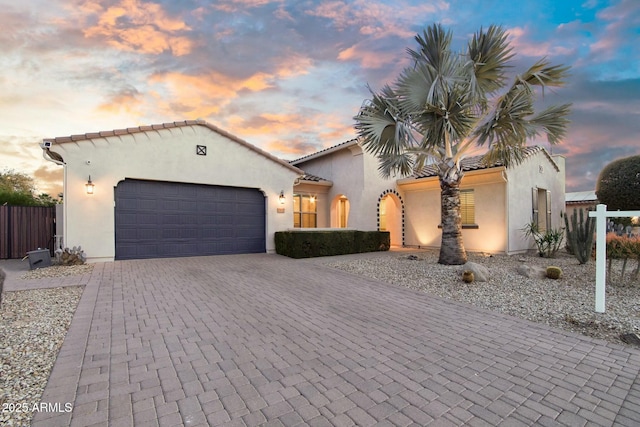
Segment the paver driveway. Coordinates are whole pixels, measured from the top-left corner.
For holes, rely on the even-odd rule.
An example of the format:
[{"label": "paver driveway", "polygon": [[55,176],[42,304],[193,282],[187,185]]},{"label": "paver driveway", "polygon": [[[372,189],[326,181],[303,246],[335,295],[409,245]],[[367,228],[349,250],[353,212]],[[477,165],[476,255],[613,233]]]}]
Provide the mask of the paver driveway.
[{"label": "paver driveway", "polygon": [[323,267],[317,262],[263,254],[117,262],[96,264],[42,399],[45,403],[73,403],[72,413],[36,413],[33,426],[73,425],[249,425],[463,425],[632,425],[640,421],[640,351],[580,336]]}]

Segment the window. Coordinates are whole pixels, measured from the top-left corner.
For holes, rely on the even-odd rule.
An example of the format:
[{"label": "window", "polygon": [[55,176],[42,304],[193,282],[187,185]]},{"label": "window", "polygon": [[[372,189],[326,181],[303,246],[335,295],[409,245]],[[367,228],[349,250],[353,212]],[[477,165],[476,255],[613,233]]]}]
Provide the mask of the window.
[{"label": "window", "polygon": [[462,225],[475,225],[475,212],[474,189],[469,190],[461,190],[460,192],[461,210],[460,208],[461,213]]},{"label": "window", "polygon": [[348,200],[345,198],[340,198],[338,202],[338,207],[339,227],[342,228],[346,228],[347,226],[347,206]]},{"label": "window", "polygon": [[294,206],[293,210],[294,220],[294,228],[317,228],[317,208],[316,199],[314,196],[294,194],[293,198]]},{"label": "window", "polygon": [[379,207],[379,230],[382,231],[387,231],[387,214],[386,212],[387,198],[389,196],[385,196],[381,201]]},{"label": "window", "polygon": [[537,225],[538,229],[541,233],[545,233],[546,231],[551,229],[551,192],[547,190],[534,187],[532,193],[532,220]]}]

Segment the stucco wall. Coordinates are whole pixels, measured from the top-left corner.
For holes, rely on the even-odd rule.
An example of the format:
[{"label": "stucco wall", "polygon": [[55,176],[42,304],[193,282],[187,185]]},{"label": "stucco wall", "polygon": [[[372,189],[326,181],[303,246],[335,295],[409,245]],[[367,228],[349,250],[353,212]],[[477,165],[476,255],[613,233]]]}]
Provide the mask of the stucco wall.
[{"label": "stucco wall", "polygon": [[[551,160],[544,151],[540,151],[527,158],[521,165],[507,169],[508,188],[507,192],[510,223],[509,240],[509,253],[516,253],[536,248],[532,238],[526,239],[521,229],[532,219],[533,204],[532,199],[532,191],[534,187],[551,191],[551,210],[552,228],[564,227],[560,214],[565,208],[565,166],[564,157],[556,156]],[[541,211],[539,215],[547,215]]]},{"label": "stucco wall", "polygon": [[[293,183],[299,174],[267,157],[204,126],[194,125],[64,143],[52,145],[51,151],[60,154],[65,161],[64,219],[65,245],[69,247],[81,245],[89,259],[94,261],[113,260],[115,253],[114,226],[114,189],[118,183],[126,178],[256,188],[262,191],[266,198],[266,247],[269,252],[275,251],[273,238],[275,231],[288,229],[292,223],[292,208],[286,203],[284,213],[277,213],[279,193],[283,190],[288,202],[292,200]],[[86,194],[85,187],[89,174],[95,186],[94,195]],[[196,145],[207,146],[207,156],[196,155]]]},{"label": "stucco wall", "polygon": [[[463,178],[461,185],[461,190],[474,189],[475,211],[475,223],[478,228],[463,228],[462,235],[465,249],[469,251],[484,251],[494,253],[506,252],[506,186],[502,173],[502,167],[488,171],[468,172]],[[438,227],[441,221],[441,192],[437,176],[408,185],[403,185],[406,204],[406,223],[405,238],[407,246],[439,248],[441,243],[442,230]]]}]

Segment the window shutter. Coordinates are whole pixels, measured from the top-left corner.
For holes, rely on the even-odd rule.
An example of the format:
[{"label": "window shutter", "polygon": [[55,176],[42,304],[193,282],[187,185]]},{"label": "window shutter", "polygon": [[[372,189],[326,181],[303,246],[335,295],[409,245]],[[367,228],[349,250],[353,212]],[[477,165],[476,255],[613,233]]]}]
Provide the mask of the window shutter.
[{"label": "window shutter", "polygon": [[538,190],[535,186],[533,189],[532,187],[532,219],[533,223],[537,225],[538,223]]},{"label": "window shutter", "polygon": [[551,214],[551,191],[547,189],[546,194],[546,227],[547,231],[552,229],[551,219],[552,221]]}]

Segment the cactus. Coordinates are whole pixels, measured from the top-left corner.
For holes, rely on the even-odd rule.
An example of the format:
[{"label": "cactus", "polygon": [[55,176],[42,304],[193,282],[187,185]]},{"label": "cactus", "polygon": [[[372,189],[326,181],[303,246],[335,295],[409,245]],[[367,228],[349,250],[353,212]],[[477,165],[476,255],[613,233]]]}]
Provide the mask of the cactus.
[{"label": "cactus", "polygon": [[463,274],[462,278],[465,283],[471,283],[475,280],[473,271],[467,270],[463,272]]},{"label": "cactus", "polygon": [[[575,209],[571,217],[571,228],[569,222],[568,215],[564,215],[567,239],[573,253],[580,264],[584,264],[588,262],[591,257],[595,230],[595,219],[585,215],[582,209]],[[579,222],[578,219],[578,210],[579,210]]]},{"label": "cactus", "polygon": [[546,270],[546,277],[554,280],[559,279],[562,275],[562,271],[560,267],[553,266],[549,266]]}]

